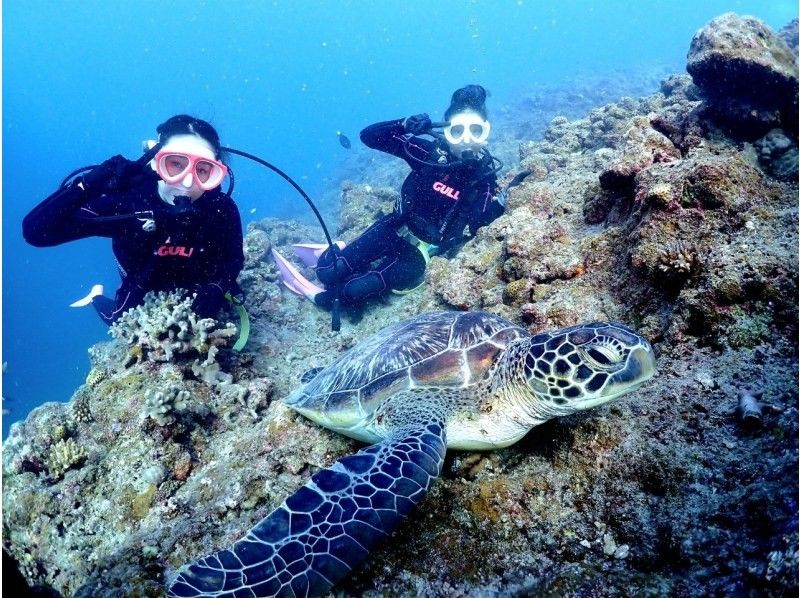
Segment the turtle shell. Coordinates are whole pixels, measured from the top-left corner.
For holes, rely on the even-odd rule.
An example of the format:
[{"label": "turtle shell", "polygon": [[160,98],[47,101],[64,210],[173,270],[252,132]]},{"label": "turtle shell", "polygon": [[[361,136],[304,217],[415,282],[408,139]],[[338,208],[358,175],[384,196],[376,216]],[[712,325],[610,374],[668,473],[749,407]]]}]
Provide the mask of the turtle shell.
[{"label": "turtle shell", "polygon": [[291,394],[286,400],[290,406],[325,426],[340,430],[361,424],[390,394],[410,388],[445,387],[468,388],[485,378],[507,346],[517,339],[529,336],[526,330],[496,315],[484,312],[449,312],[429,312],[387,327],[343,353],[334,363],[322,370],[303,387]]}]

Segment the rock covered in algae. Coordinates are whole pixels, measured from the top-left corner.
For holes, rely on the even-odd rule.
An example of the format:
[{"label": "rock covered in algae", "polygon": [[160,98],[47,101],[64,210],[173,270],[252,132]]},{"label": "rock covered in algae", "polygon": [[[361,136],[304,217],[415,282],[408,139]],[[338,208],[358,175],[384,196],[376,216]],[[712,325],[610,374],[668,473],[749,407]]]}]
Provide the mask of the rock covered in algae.
[{"label": "rock covered in algae", "polygon": [[689,50],[687,69],[702,92],[712,115],[738,133],[753,138],[762,135],[772,128],[783,127],[793,131],[796,139],[797,133],[798,63],[796,50],[792,50],[781,37],[756,18],[727,13],[713,20],[695,34]]},{"label": "rock covered in algae", "polygon": [[798,175],[798,150],[797,145],[782,129],[772,129],[763,137],[756,141],[754,145],[761,164],[775,178],[788,181],[796,179]]},{"label": "rock covered in algae", "polygon": [[398,192],[391,188],[383,187],[374,187],[370,185],[357,185],[346,181],[342,186],[341,203],[341,215],[339,221],[338,234],[341,239],[349,241],[358,235],[379,218],[392,213],[395,202],[399,196]]}]

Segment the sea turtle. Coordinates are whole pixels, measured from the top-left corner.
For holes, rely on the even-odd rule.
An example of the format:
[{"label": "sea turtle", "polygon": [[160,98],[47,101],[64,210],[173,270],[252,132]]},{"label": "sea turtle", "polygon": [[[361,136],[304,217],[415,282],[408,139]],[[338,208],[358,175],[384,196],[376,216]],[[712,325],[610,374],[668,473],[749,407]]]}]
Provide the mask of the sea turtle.
[{"label": "sea turtle", "polygon": [[289,406],[322,426],[372,444],[322,470],[231,547],[205,557],[183,568],[169,589],[169,596],[313,596],[326,592],[364,559],[377,542],[388,535],[421,499],[441,471],[446,449],[494,449],[514,444],[533,427],[552,418],[601,405],[637,388],[655,373],[655,358],[649,342],[621,324],[595,322],[531,336],[527,331],[498,316],[483,312],[430,312],[388,327],[348,350],[285,399]]}]

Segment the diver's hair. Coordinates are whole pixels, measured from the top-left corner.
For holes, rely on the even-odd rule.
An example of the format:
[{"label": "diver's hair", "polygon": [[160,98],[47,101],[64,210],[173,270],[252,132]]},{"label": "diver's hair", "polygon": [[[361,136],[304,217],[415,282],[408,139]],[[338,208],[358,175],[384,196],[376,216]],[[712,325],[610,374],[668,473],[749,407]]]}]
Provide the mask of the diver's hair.
[{"label": "diver's hair", "polygon": [[164,143],[171,137],[175,135],[183,135],[192,134],[197,135],[207,141],[212,146],[216,159],[222,159],[222,149],[219,135],[212,125],[205,121],[189,115],[183,114],[179,114],[171,117],[159,125],[156,130],[159,135],[159,142]]},{"label": "diver's hair", "polygon": [[444,115],[445,121],[449,121],[452,115],[465,110],[470,110],[480,114],[482,118],[487,119],[488,114],[486,108],[485,103],[487,95],[487,90],[479,85],[471,84],[457,90],[453,93],[450,105]]}]

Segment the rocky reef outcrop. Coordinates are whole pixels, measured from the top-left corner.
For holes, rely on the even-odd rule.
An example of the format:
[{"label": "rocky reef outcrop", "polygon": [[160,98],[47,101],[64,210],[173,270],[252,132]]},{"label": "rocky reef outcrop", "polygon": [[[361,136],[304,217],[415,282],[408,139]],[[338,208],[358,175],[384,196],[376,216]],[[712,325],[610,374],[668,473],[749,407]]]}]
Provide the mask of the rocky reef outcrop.
[{"label": "rocky reef outcrop", "polygon": [[798,73],[797,50],[790,48],[785,39],[757,19],[727,13],[715,19],[695,34],[688,55],[687,69],[702,92],[710,116],[738,135],[756,139],[772,128],[785,128],[797,138],[798,88]]},{"label": "rocky reef outcrop", "polygon": [[[243,352],[233,352],[224,320],[210,328],[190,320],[175,297],[152,298],[155,314],[176,314],[183,325],[142,315],[129,319],[125,334],[91,349],[92,372],[68,403],[47,403],[13,428],[3,450],[3,544],[27,579],[71,596],[162,595],[165,580],[181,565],[237,539],[319,469],[358,447],[354,442],[318,427],[288,410],[279,400],[297,386],[303,371],[332,362],[337,354],[389,323],[428,309],[484,309],[538,331],[595,319],[620,320],[647,334],[657,350],[659,375],[634,395],[596,412],[572,416],[537,427],[517,445],[491,453],[450,452],[441,479],[399,530],[336,590],[346,596],[417,595],[796,595],[798,564],[798,275],[797,134],[785,112],[797,95],[776,80],[788,76],[785,43],[755,20],[725,15],[696,35],[690,54],[692,76],[672,74],[647,96],[617,98],[578,116],[557,116],[541,126],[542,138],[511,134],[500,137],[498,151],[516,156],[503,180],[528,173],[510,192],[504,214],[451,255],[432,258],[423,287],[345,316],[340,333],[331,333],[329,315],[281,288],[268,249],[320,237],[317,231],[296,223],[267,219],[251,225],[245,238],[246,267],[240,278],[252,322],[251,339]],[[398,169],[390,164],[373,181],[345,184],[338,237],[348,239],[392,206]],[[771,105],[744,88],[715,78],[737,72],[774,74]],[[207,376],[196,367],[208,361],[211,347],[220,375]],[[770,117],[740,120],[743,105]]]}]

